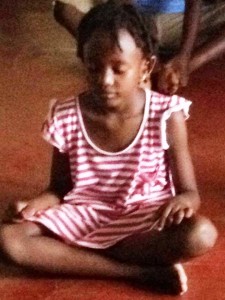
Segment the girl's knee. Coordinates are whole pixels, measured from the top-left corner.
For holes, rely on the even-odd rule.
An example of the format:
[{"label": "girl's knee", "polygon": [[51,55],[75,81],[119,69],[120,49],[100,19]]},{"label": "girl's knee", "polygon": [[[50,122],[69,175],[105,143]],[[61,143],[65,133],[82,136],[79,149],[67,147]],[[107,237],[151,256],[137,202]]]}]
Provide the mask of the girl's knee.
[{"label": "girl's knee", "polygon": [[10,259],[15,262],[19,264],[21,264],[24,258],[27,254],[27,250],[26,243],[27,234],[20,225],[21,224],[11,224],[9,225],[3,225],[0,229],[0,242],[1,248],[5,255]]},{"label": "girl's knee", "polygon": [[187,249],[190,255],[193,256],[197,256],[205,253],[211,249],[215,244],[218,235],[217,230],[213,223],[208,219],[202,216],[196,216],[186,222],[187,226],[186,237]]}]

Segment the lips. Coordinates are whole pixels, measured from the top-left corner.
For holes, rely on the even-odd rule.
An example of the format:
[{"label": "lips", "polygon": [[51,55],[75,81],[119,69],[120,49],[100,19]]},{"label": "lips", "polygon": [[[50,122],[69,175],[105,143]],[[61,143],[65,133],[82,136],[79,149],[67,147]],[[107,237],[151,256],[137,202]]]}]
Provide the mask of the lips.
[{"label": "lips", "polygon": [[100,91],[99,94],[102,98],[113,99],[111,98],[116,98],[118,96],[116,92],[112,91]]},{"label": "lips", "polygon": [[116,97],[116,93],[104,93],[101,95],[105,98],[111,99]]}]

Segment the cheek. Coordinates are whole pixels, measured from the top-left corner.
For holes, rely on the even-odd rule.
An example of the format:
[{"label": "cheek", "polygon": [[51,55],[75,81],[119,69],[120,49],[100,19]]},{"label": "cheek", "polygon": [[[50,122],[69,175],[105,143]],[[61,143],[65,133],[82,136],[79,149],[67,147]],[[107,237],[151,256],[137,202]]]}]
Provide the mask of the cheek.
[{"label": "cheek", "polygon": [[127,79],[130,84],[130,85],[134,85],[139,83],[140,79],[143,76],[141,75],[142,73],[139,68],[134,68],[129,74],[127,78]]}]

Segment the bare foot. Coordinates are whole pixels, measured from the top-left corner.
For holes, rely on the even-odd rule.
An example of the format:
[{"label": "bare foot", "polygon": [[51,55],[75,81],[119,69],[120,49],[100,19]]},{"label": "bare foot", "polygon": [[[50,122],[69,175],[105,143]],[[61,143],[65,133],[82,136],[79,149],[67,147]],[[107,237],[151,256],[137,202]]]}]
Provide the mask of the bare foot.
[{"label": "bare foot", "polygon": [[145,278],[142,282],[146,284],[155,291],[179,295],[183,295],[188,290],[187,281],[187,277],[183,267],[181,264],[176,264],[171,266],[165,267],[150,267],[149,270],[148,275],[145,274]]}]

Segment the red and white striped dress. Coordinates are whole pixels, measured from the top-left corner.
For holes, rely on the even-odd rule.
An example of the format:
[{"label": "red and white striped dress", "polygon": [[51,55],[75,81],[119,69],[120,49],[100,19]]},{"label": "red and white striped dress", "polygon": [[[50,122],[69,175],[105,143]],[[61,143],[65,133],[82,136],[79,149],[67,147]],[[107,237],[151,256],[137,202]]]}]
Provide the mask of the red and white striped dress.
[{"label": "red and white striped dress", "polygon": [[166,121],[170,116],[172,112],[183,110],[185,116],[188,117],[188,112],[191,102],[177,96],[165,96],[146,89],[146,101],[143,119],[138,133],[130,145],[125,149],[119,152],[108,152],[98,148],[91,140],[86,131],[79,105],[79,97],[70,99],[64,102],[54,104],[51,109],[50,118],[44,123],[43,134],[44,138],[62,152],[68,153],[70,161],[71,174],[74,188],[65,196],[61,205],[37,212],[34,216],[29,218],[29,220],[40,223],[59,236],[66,242],[70,244],[93,248],[107,248],[130,235],[151,230],[155,214],[159,207],[171,198],[174,193],[174,189],[171,177],[169,164],[167,159],[166,150],[169,146],[166,140]]}]

